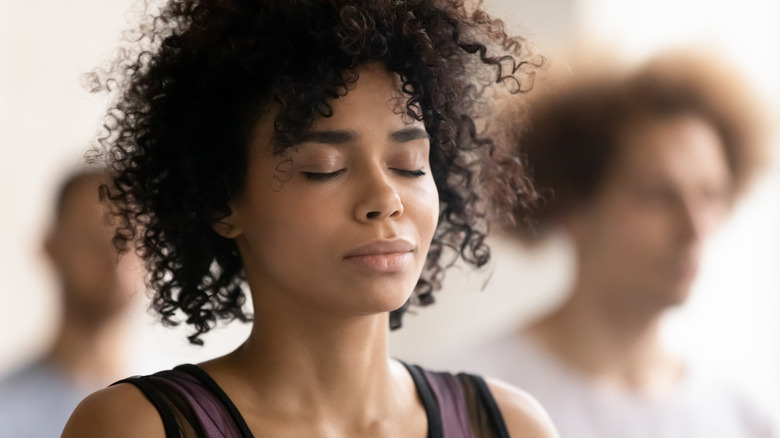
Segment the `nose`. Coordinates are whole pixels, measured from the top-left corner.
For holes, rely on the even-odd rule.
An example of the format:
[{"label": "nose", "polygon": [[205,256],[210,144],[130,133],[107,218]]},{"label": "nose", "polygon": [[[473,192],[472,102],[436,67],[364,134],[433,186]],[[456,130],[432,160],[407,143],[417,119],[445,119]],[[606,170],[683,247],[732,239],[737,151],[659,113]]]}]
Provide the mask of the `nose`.
[{"label": "nose", "polygon": [[677,223],[678,237],[679,241],[688,243],[697,240],[700,234],[698,220],[696,212],[691,209],[689,205],[680,205],[676,222]]},{"label": "nose", "polygon": [[687,203],[681,206],[678,222],[679,226],[680,238],[685,241],[695,241],[704,240],[710,235],[717,225],[719,217],[718,213],[707,205],[699,205],[695,203]]},{"label": "nose", "polygon": [[374,171],[360,182],[359,195],[354,212],[356,220],[363,222],[367,222],[376,221],[388,218],[396,218],[403,215],[404,207],[399,194],[395,186],[385,173],[377,170]]}]

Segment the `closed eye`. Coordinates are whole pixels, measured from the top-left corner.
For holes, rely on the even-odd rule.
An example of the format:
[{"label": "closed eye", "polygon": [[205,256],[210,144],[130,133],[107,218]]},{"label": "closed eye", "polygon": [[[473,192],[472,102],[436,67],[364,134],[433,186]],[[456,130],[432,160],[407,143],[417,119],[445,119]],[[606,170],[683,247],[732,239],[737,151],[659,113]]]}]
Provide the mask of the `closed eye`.
[{"label": "closed eye", "polygon": [[393,169],[392,168],[393,171],[402,176],[409,177],[420,177],[426,175],[426,172],[421,169],[415,170]]},{"label": "closed eye", "polygon": [[309,180],[314,181],[324,181],[332,179],[337,177],[344,173],[347,169],[341,169],[336,171],[327,173],[307,172],[302,172],[305,177]]}]

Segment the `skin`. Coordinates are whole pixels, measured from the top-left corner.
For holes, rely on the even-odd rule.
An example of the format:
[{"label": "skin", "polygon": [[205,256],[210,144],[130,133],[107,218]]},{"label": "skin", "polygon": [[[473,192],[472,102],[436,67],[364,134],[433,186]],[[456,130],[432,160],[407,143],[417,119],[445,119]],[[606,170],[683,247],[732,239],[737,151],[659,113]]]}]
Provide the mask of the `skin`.
[{"label": "skin", "polygon": [[594,198],[564,218],[564,225],[573,239],[577,254],[578,270],[570,300],[550,316],[531,327],[529,331],[543,346],[571,366],[599,382],[633,392],[656,394],[672,389],[684,371],[681,361],[664,352],[659,339],[659,322],[665,311],[686,301],[696,274],[703,246],[726,214],[731,200],[731,178],[723,146],[717,133],[704,119],[691,115],[679,115],[671,118],[639,120],[624,130],[619,152],[610,174]]},{"label": "skin", "polygon": [[57,365],[73,379],[93,385],[105,385],[124,375],[125,323],[125,312],[136,289],[139,269],[132,257],[128,257],[117,263],[117,254],[112,244],[113,231],[105,222],[105,210],[99,199],[98,188],[103,181],[97,176],[89,176],[76,182],[65,198],[56,222],[44,240],[44,251],[52,266],[59,281],[63,307],[62,320],[53,344],[46,356],[49,361]]},{"label": "skin", "polygon": [[[403,366],[388,356],[388,313],[407,301],[420,275],[438,219],[438,195],[428,164],[429,142],[422,123],[404,116],[398,77],[377,63],[359,67],[357,85],[344,97],[333,101],[333,117],[316,120],[303,143],[287,157],[271,155],[272,116],[260,120],[252,137],[246,191],[231,203],[231,214],[214,225],[217,232],[236,241],[245,264],[255,312],[254,329],[244,345],[232,353],[201,365],[233,400],[255,436],[300,437],[427,436],[427,419],[411,378]],[[76,410],[63,436],[163,436],[161,419],[136,388],[122,384],[91,395]],[[491,385],[513,435],[535,437],[555,436],[545,414],[530,397],[516,389],[492,380]],[[380,245],[389,242],[399,246],[389,252]],[[100,424],[89,420],[98,416]]]}]

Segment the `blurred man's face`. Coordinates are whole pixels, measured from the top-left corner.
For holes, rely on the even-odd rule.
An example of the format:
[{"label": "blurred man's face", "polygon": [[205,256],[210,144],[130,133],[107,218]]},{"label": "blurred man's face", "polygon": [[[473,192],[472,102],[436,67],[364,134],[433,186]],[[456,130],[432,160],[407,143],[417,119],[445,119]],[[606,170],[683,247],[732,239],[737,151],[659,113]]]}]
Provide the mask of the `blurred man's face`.
[{"label": "blurred man's face", "polygon": [[571,227],[580,255],[580,267],[589,277],[598,279],[602,289],[599,293],[615,308],[643,306],[652,310],[661,310],[684,301],[697,272],[703,243],[727,212],[730,198],[731,180],[723,146],[715,130],[702,119],[692,116],[677,116],[672,118],[637,122],[623,133],[620,151],[609,175],[596,197],[584,208],[572,215]]},{"label": "blurred man's face", "polygon": [[79,181],[67,197],[59,221],[47,243],[47,249],[64,289],[64,301],[70,310],[77,313],[79,318],[90,321],[100,321],[115,316],[124,309],[134,291],[139,278],[137,262],[132,255],[124,255],[120,261],[112,244],[113,230],[105,222],[105,207],[100,203],[98,195],[99,180]]}]

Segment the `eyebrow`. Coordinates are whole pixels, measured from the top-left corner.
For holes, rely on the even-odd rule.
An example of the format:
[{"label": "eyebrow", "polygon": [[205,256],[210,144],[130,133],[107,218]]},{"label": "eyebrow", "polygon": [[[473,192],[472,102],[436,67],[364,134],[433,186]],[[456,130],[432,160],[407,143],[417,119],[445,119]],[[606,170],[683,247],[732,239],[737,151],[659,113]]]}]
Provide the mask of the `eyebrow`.
[{"label": "eyebrow", "polygon": [[396,142],[401,143],[407,142],[419,139],[429,139],[429,136],[426,130],[418,127],[412,127],[392,132],[389,137],[392,141]]},{"label": "eyebrow", "polygon": [[[311,142],[315,143],[335,145],[348,143],[357,140],[358,136],[354,131],[348,130],[328,130],[324,131],[310,131],[303,135],[300,142]],[[418,127],[411,127],[392,132],[388,137],[391,141],[398,143],[403,143],[419,139],[430,139],[427,131]]]},{"label": "eyebrow", "polygon": [[327,131],[310,131],[303,135],[300,142],[311,142],[325,144],[342,144],[357,140],[357,135],[354,131],[342,130],[329,130]]}]

